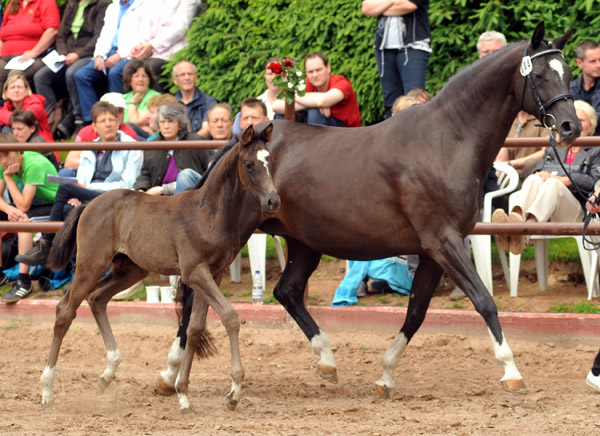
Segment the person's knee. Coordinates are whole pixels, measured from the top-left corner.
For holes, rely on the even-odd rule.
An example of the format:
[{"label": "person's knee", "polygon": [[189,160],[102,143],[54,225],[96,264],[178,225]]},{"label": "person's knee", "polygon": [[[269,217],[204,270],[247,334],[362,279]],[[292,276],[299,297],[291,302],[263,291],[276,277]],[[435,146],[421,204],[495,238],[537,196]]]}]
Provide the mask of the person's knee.
[{"label": "person's knee", "polygon": [[307,110],[307,123],[310,124],[315,124],[324,125],[325,123],[325,118],[318,108],[311,108]]}]

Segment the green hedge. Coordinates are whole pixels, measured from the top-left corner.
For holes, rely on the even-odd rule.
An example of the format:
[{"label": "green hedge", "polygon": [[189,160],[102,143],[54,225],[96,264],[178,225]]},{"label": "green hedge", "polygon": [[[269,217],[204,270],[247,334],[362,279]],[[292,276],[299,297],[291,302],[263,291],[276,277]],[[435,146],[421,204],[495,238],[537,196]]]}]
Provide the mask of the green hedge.
[{"label": "green hedge", "polygon": [[[177,59],[189,59],[198,66],[200,88],[221,100],[226,100],[237,109],[242,98],[264,92],[262,70],[266,58],[277,55],[288,55],[300,57],[311,51],[322,51],[328,55],[334,74],[343,74],[351,80],[357,93],[364,124],[371,124],[382,119],[383,105],[372,46],[375,18],[363,17],[358,0],[315,1],[310,0],[206,0],[206,11],[195,21],[189,33],[190,45],[177,55]],[[429,61],[427,87],[430,92],[436,93],[452,75],[476,58],[475,44],[480,33],[487,30],[501,30],[510,42],[529,37],[539,20],[545,22],[550,39],[572,28],[577,30],[573,41],[566,50],[566,56],[574,68],[574,48],[578,41],[587,38],[596,38],[600,31],[600,15],[591,7],[599,2],[592,0],[530,0],[513,2],[453,0],[432,0],[429,11],[432,30],[432,54]],[[169,75],[170,69],[168,65],[165,77]]]}]

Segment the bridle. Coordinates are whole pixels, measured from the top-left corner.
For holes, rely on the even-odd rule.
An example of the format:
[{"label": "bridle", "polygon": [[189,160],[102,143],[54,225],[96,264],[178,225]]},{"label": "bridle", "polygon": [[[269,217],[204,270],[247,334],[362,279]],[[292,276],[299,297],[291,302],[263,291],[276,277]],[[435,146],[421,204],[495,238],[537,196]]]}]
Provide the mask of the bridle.
[{"label": "bridle", "polygon": [[[531,77],[531,73],[533,69],[532,64],[533,59],[547,55],[556,54],[560,54],[562,57],[562,51],[558,49],[550,49],[539,52],[529,56],[527,54],[528,44],[525,47],[519,73],[525,78],[522,90],[520,107],[523,108],[523,100],[524,100],[526,84],[529,83],[530,90],[535,103],[537,105],[540,112],[540,116],[539,120],[544,126],[552,131],[556,131],[556,118],[551,114],[547,113],[547,110],[555,103],[561,100],[573,100],[573,97],[568,93],[555,96],[551,98],[545,103],[542,102],[536,87]],[[545,120],[550,117],[551,124],[549,126]]]}]

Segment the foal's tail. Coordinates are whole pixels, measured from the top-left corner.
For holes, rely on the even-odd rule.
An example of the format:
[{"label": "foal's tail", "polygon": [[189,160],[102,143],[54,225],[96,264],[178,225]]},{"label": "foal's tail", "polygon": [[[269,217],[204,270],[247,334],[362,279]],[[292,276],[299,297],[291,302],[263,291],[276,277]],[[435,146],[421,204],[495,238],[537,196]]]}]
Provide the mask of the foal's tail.
[{"label": "foal's tail", "polygon": [[46,264],[47,267],[55,271],[63,269],[67,266],[72,257],[76,247],[76,242],[77,228],[80,217],[87,205],[83,205],[73,209],[66,219],[61,229],[57,234],[52,245],[51,251],[49,253],[48,260]]},{"label": "foal's tail", "polygon": [[[184,350],[187,342],[187,329],[191,315],[194,296],[194,291],[180,280],[176,299],[177,305],[176,312],[179,319],[179,328],[177,336],[180,338],[180,348]],[[207,329],[206,320],[201,335],[199,342],[195,351],[198,356],[202,358],[206,358],[211,356],[217,354],[217,349],[214,343],[214,339],[212,335]]]}]

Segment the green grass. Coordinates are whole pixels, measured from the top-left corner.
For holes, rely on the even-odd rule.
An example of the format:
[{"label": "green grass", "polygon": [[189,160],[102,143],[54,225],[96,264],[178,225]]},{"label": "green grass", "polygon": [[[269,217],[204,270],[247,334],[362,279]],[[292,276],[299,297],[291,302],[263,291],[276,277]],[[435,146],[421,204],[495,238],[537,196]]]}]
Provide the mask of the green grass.
[{"label": "green grass", "polygon": [[[570,237],[564,237],[566,238],[550,239],[548,245],[548,252],[549,261],[563,261],[561,262],[572,261],[579,262],[580,260],[579,251],[575,239]],[[521,257],[524,260],[535,260],[535,250],[533,246],[529,244],[523,251]],[[492,240],[492,260],[499,261],[498,251],[494,240]]]},{"label": "green grass", "polygon": [[573,313],[592,314],[596,314],[600,313],[600,306],[593,302],[585,301],[586,302],[571,303],[573,304],[562,303],[558,305],[551,308],[549,313]]}]

